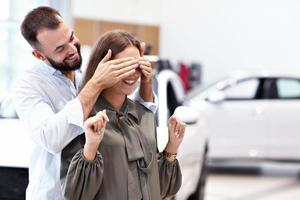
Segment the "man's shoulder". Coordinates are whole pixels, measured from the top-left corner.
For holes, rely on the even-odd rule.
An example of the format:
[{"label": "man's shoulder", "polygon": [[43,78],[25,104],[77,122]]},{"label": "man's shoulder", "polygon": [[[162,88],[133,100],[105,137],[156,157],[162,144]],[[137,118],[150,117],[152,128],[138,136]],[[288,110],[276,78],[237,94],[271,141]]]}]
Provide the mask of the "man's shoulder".
[{"label": "man's shoulder", "polygon": [[28,82],[32,84],[36,83],[35,82],[39,83],[43,83],[44,82],[51,77],[51,73],[47,70],[47,66],[46,66],[42,64],[37,64],[30,66],[30,67],[23,70],[18,76],[16,80],[16,82],[22,84],[20,83]]}]

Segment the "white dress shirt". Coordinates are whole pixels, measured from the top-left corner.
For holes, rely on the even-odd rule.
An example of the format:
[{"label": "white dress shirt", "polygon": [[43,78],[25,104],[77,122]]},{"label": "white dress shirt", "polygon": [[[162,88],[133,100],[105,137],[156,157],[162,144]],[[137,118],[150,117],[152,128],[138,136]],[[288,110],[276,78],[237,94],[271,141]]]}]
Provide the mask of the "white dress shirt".
[{"label": "white dress shirt", "polygon": [[[59,71],[43,63],[25,71],[19,79],[15,82],[13,99],[15,107],[21,121],[23,121],[28,128],[30,136],[34,143],[29,166],[29,184],[26,191],[26,199],[31,200],[63,200],[60,182],[60,153],[65,146],[77,136],[83,133],[83,112],[81,104],[77,96],[80,87],[81,77],[80,73],[76,71],[75,80],[75,86],[71,81]],[[154,102],[146,102],[139,96],[139,92],[135,92],[134,98],[154,113],[157,109],[157,96]]]}]

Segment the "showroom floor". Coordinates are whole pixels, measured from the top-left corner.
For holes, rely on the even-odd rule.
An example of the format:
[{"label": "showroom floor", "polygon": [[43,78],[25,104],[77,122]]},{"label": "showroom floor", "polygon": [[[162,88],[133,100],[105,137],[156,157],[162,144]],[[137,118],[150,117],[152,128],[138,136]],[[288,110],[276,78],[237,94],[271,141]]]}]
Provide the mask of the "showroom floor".
[{"label": "showroom floor", "polygon": [[300,179],[298,175],[299,167],[292,165],[282,164],[284,165],[270,165],[270,164],[263,167],[260,171],[256,169],[256,170],[222,168],[212,169],[208,177],[207,183],[205,200],[300,200]]}]

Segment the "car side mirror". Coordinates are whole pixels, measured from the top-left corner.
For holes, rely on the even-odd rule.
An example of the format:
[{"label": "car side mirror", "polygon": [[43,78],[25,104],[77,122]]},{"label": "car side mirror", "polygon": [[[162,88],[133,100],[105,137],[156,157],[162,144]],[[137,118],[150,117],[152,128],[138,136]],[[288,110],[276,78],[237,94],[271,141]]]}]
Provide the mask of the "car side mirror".
[{"label": "car side mirror", "polygon": [[216,91],[212,93],[208,96],[207,101],[208,99],[208,103],[209,102],[216,104],[223,102],[225,99],[225,94],[223,92],[219,91]]},{"label": "car side mirror", "polygon": [[175,115],[183,122],[189,125],[197,123],[198,119],[198,112],[193,109],[192,107],[184,106],[178,106],[175,110],[174,115]]}]

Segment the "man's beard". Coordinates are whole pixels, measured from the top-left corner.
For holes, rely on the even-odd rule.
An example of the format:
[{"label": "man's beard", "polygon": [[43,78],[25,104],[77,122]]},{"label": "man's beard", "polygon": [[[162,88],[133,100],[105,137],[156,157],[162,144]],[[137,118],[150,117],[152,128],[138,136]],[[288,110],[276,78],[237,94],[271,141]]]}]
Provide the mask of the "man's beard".
[{"label": "man's beard", "polygon": [[53,68],[54,68],[60,71],[74,71],[78,69],[80,69],[82,62],[82,58],[80,50],[80,44],[78,43],[76,44],[75,44],[79,58],[75,63],[71,65],[64,61],[60,63],[55,61],[52,59],[48,57],[47,58],[47,59]]}]

